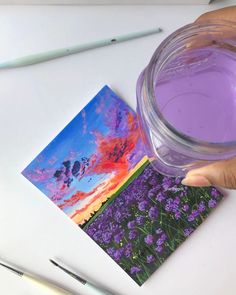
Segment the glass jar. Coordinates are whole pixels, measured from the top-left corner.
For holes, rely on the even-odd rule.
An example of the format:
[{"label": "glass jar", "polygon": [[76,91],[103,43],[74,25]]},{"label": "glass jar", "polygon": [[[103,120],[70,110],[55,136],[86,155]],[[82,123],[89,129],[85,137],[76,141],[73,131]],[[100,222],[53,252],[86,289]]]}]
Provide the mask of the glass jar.
[{"label": "glass jar", "polygon": [[170,176],[184,176],[188,170],[202,166],[218,160],[227,159],[236,155],[236,23],[225,21],[214,21],[202,24],[190,24],[178,30],[165,39],[156,50],[148,65],[141,74],[137,83],[137,113],[143,139],[147,154],[152,160],[154,167],[163,174]]}]

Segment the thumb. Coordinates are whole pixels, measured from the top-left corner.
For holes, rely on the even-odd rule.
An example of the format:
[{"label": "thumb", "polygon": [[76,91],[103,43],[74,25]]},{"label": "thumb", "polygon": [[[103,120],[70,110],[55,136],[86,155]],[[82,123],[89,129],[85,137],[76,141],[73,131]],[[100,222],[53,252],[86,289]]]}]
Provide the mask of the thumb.
[{"label": "thumb", "polygon": [[231,189],[236,189],[236,157],[228,160],[220,161],[219,161],[204,167],[192,170],[187,173],[186,177],[182,180],[182,184],[184,185],[193,186],[209,186],[214,185],[223,187]]}]

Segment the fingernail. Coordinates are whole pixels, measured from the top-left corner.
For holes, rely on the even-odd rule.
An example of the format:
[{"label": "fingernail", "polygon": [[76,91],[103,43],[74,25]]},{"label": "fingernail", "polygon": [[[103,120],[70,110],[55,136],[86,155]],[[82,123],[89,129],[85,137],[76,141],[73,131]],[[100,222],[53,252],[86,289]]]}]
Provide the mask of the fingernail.
[{"label": "fingernail", "polygon": [[211,186],[211,184],[209,180],[205,177],[200,175],[193,175],[191,176],[187,176],[187,177],[183,179],[181,183],[184,185],[191,186],[202,187]]}]

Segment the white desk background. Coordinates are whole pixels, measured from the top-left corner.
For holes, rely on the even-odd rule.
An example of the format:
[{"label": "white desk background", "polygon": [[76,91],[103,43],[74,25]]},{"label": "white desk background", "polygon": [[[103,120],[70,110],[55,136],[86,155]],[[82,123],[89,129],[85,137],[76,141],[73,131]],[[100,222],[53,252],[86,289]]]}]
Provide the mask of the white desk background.
[{"label": "white desk background", "polygon": [[[48,258],[58,257],[76,269],[120,295],[236,295],[236,191],[229,192],[227,198],[210,217],[168,260],[141,288],[79,228],[57,208],[37,189],[22,176],[20,172],[29,163],[105,84],[109,85],[123,97],[131,106],[135,108],[135,84],[140,71],[145,67],[158,44],[168,35],[177,28],[193,21],[202,13],[220,7],[235,3],[235,1],[217,1],[210,6],[70,6],[33,7],[5,6],[0,7],[0,58],[14,57],[42,50],[51,49],[125,33],[162,26],[164,33],[110,47],[100,49],[31,67],[0,72],[0,256],[36,273],[41,274],[69,288],[76,294],[88,294],[81,285],[50,264]],[[0,295],[45,295],[29,286],[11,273],[0,268]]]}]

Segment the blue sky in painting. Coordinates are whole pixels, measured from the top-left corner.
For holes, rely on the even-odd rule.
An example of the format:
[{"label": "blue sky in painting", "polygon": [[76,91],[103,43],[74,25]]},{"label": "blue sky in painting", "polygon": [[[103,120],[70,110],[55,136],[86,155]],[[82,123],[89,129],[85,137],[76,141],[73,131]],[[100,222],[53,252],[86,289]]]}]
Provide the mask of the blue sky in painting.
[{"label": "blue sky in painting", "polygon": [[[105,136],[109,131],[108,127],[104,124],[105,115],[110,108],[118,102],[120,108],[129,110],[129,112],[134,112],[112,91],[109,87],[105,86],[87,105],[56,137],[52,141],[26,168],[22,173],[28,178],[27,176],[30,171],[36,171],[37,169],[54,171],[61,167],[62,162],[70,158],[70,153],[74,152],[78,153],[77,158],[85,157],[89,157],[94,153],[96,153],[96,145],[94,142],[95,137],[91,132],[95,130],[104,135]],[[73,182],[71,189],[70,194],[74,193],[78,190],[88,192],[99,184],[102,179],[109,178],[109,174],[94,174],[92,177],[88,176],[83,177],[80,181]],[[37,181],[31,178],[30,181],[44,193],[48,196],[50,192],[47,187],[48,182],[56,182],[55,178],[54,178]],[[102,105],[102,112],[96,112],[96,109]],[[82,112],[85,112],[86,120],[84,119]],[[55,163],[48,163],[54,158]],[[86,132],[84,132],[85,122],[86,121]],[[62,200],[67,198],[69,196],[64,196]]]}]

